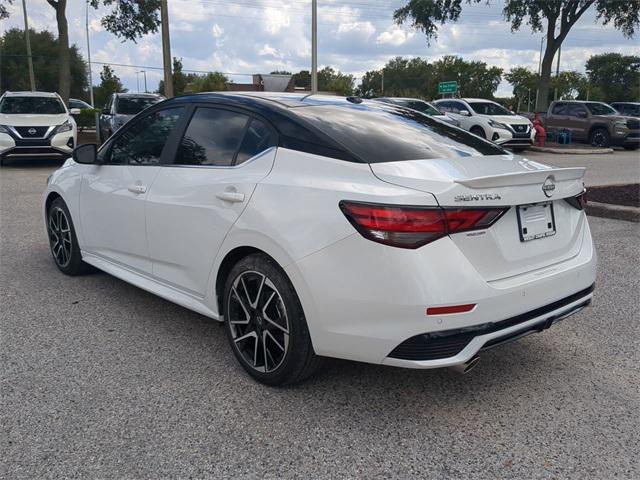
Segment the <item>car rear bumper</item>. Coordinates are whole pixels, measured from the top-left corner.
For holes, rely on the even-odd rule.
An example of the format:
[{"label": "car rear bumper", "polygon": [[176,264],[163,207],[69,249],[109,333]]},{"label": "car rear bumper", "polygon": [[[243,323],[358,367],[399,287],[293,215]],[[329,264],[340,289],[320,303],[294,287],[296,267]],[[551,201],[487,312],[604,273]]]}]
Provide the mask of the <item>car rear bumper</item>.
[{"label": "car rear bumper", "polygon": [[[580,247],[577,254],[561,262],[502,279],[487,281],[462,253],[453,240],[447,237],[416,250],[406,250],[379,245],[355,234],[285,268],[299,295],[306,316],[315,351],[320,355],[374,363],[414,368],[433,368],[457,365],[467,362],[482,349],[516,336],[538,330],[586,305],[592,299],[590,289],[596,279],[596,255],[586,220],[580,236]],[[462,332],[473,334],[456,338],[459,349],[445,351],[437,358],[399,358],[398,348],[413,338],[426,335],[439,337]],[[468,313],[441,315],[426,315],[427,307],[476,304]]]}]

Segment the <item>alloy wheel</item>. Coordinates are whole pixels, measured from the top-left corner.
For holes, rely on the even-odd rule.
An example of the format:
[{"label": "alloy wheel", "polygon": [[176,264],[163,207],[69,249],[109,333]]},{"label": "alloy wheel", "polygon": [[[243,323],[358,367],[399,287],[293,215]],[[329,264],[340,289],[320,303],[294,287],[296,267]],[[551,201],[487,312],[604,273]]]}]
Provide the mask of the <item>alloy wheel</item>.
[{"label": "alloy wheel", "polygon": [[50,210],[48,225],[48,230],[51,250],[55,260],[58,265],[63,268],[67,266],[71,260],[72,250],[72,241],[70,225],[64,210],[58,207],[55,207]]},{"label": "alloy wheel", "polygon": [[592,141],[592,146],[597,147],[605,147],[607,142],[606,141],[606,135],[602,132],[598,131],[593,134]]},{"label": "alloy wheel", "polygon": [[241,355],[247,365],[259,372],[268,373],[277,369],[285,359],[289,346],[289,321],[283,299],[272,281],[265,275],[256,271],[246,271],[235,277],[227,301],[228,320],[234,347]]}]

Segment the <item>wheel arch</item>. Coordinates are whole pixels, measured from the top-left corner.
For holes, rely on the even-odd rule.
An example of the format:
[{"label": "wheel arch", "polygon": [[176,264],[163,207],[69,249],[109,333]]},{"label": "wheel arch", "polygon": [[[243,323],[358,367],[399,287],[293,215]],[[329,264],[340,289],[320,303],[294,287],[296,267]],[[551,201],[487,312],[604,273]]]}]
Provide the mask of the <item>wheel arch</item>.
[{"label": "wheel arch", "polygon": [[274,260],[269,254],[258,248],[250,246],[238,246],[227,253],[222,260],[217,270],[215,284],[215,290],[216,302],[219,314],[223,315],[223,299],[225,284],[230,272],[234,265],[244,258],[252,254],[259,253],[265,254]]},{"label": "wheel arch", "polygon": [[609,135],[610,133],[609,127],[607,124],[603,123],[596,123],[589,128],[587,139],[589,140],[593,132],[597,129],[604,129]]}]

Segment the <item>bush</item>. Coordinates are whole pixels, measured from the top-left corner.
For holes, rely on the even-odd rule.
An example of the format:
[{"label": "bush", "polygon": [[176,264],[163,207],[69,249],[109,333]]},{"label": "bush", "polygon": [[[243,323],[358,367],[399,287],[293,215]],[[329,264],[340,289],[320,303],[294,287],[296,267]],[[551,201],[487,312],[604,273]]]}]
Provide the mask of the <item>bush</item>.
[{"label": "bush", "polygon": [[75,116],[75,118],[79,131],[89,128],[95,128],[95,115],[96,113],[100,114],[100,109],[85,108],[81,110],[80,114]]}]

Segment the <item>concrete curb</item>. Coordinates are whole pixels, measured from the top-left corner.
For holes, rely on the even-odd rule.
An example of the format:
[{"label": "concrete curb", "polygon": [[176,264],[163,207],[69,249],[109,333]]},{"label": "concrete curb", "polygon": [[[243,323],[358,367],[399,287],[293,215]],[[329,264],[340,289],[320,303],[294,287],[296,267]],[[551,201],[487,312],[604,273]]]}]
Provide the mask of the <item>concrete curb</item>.
[{"label": "concrete curb", "polygon": [[628,221],[640,223],[640,208],[636,207],[616,205],[589,201],[586,206],[586,212],[588,215]]},{"label": "concrete curb", "polygon": [[527,149],[533,151],[546,153],[565,154],[582,154],[586,155],[591,154],[606,154],[615,152],[613,148],[564,148],[546,147],[532,146]]}]

